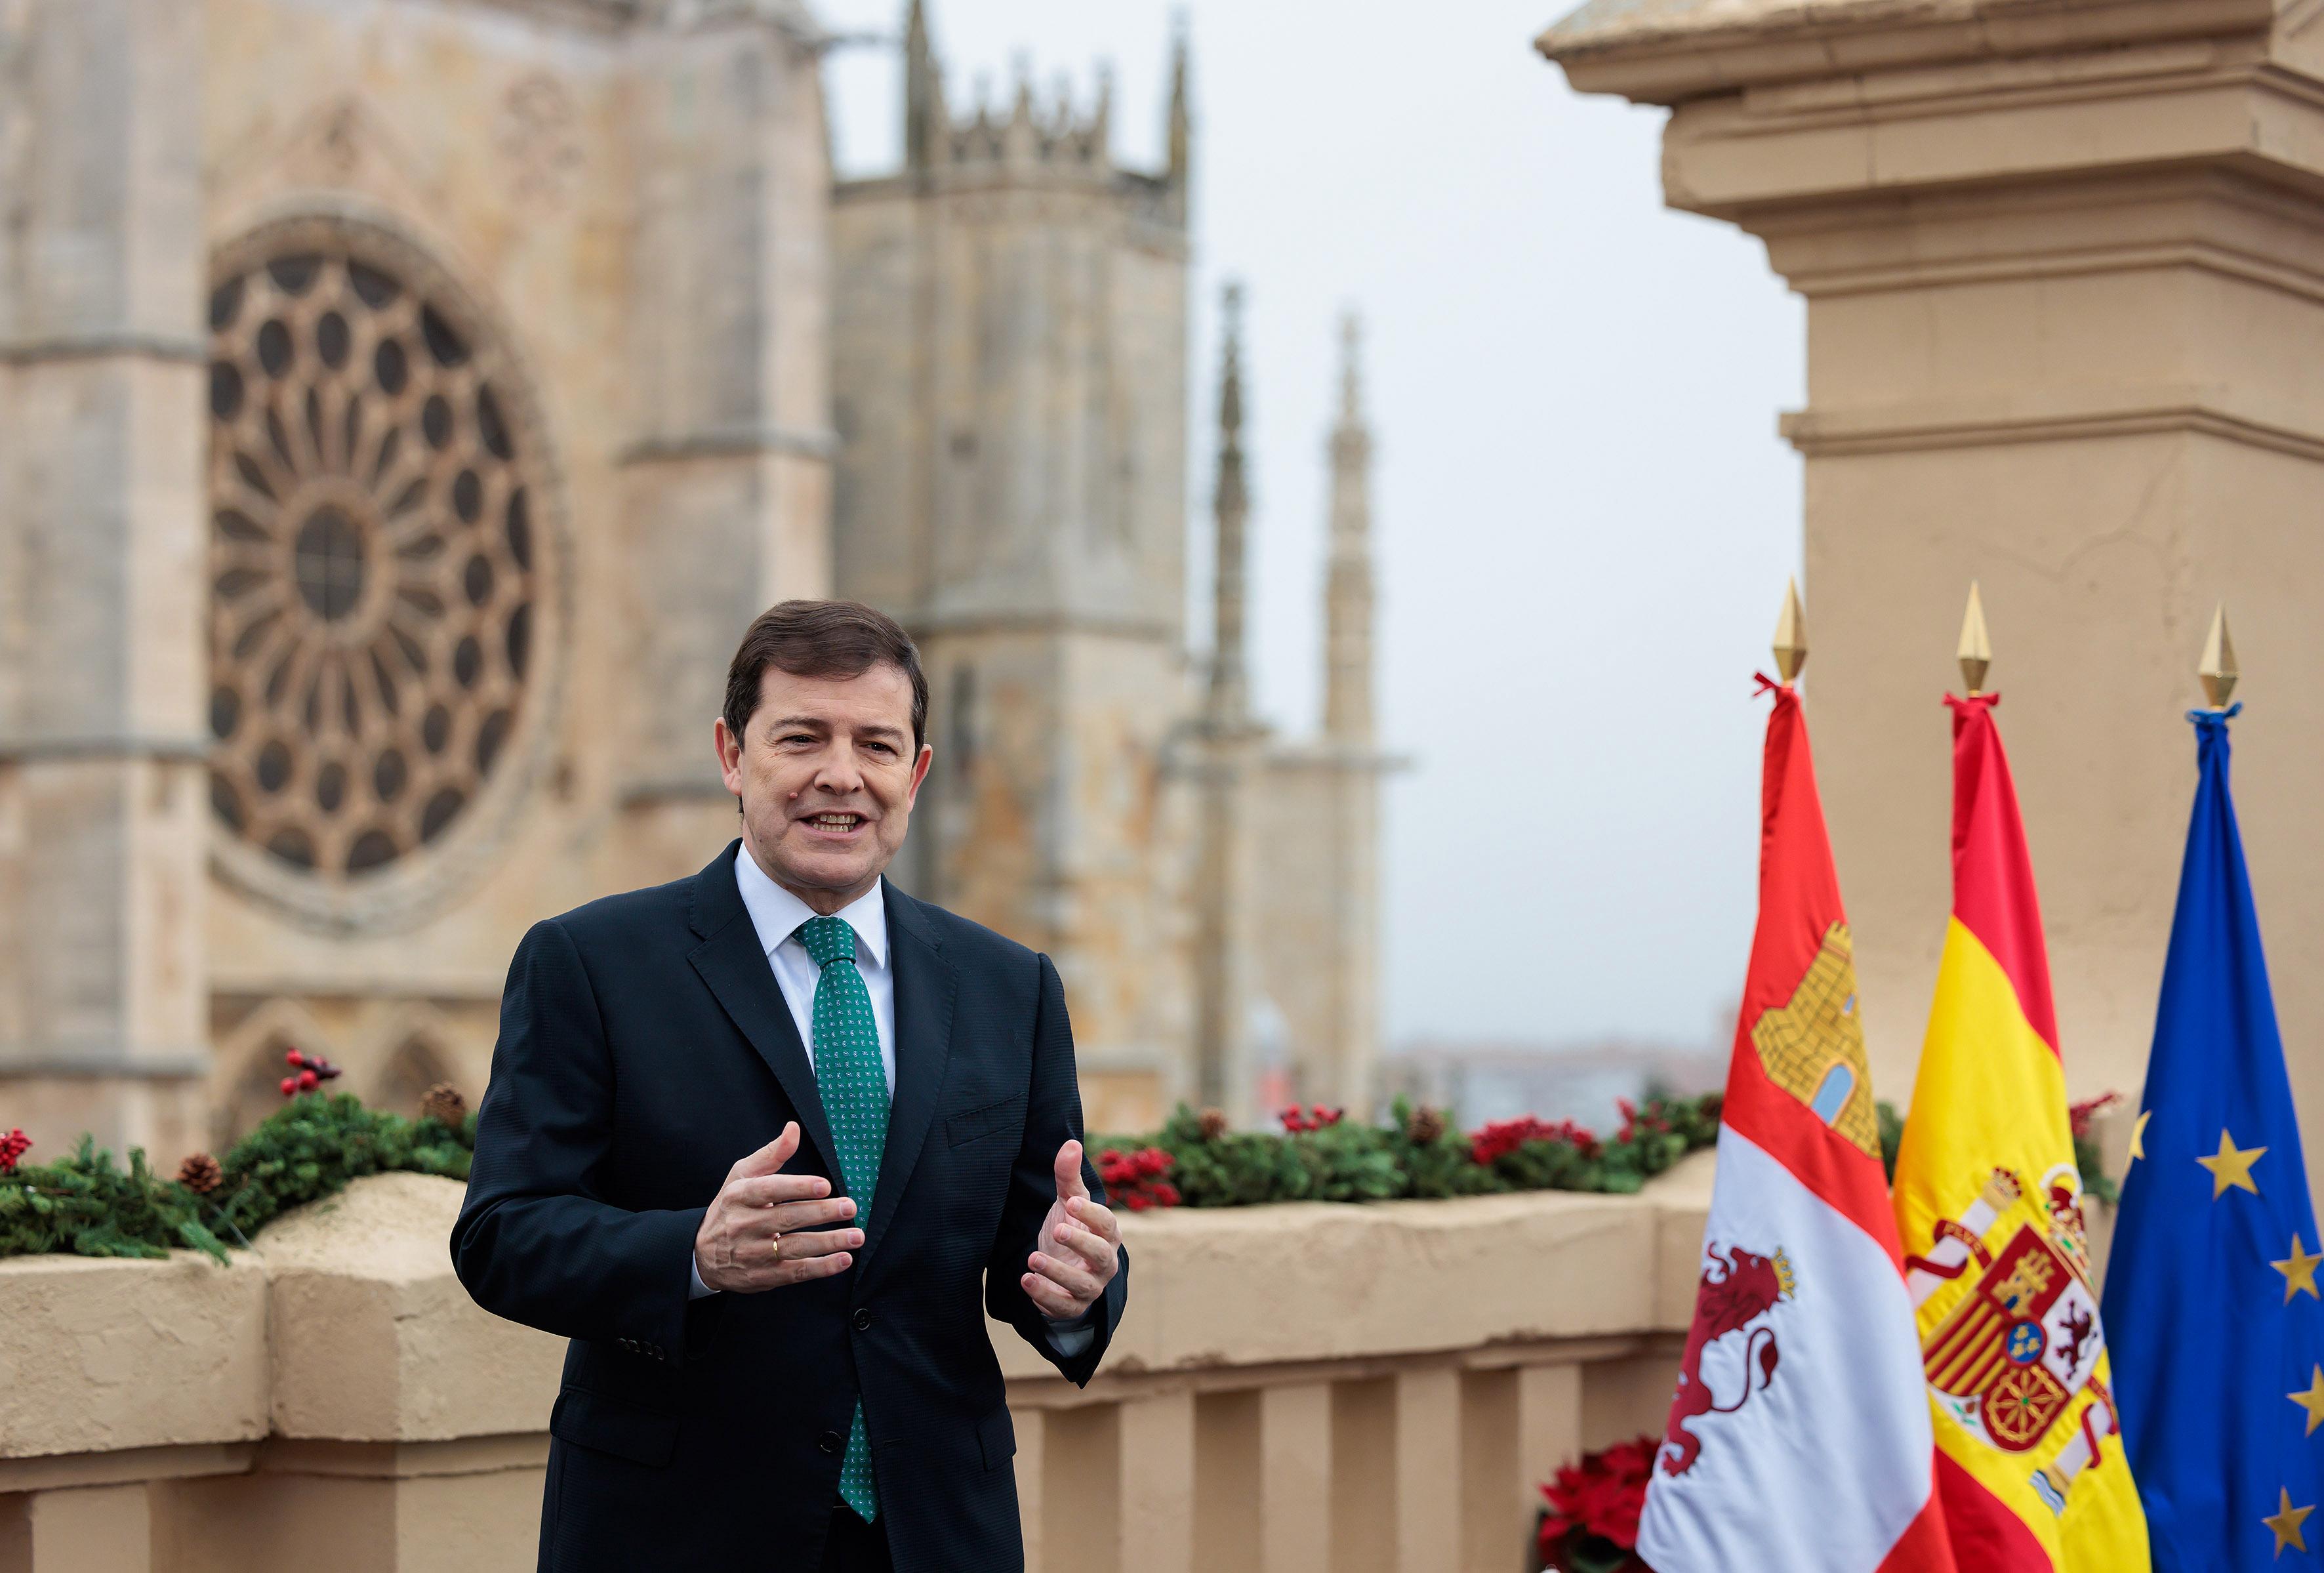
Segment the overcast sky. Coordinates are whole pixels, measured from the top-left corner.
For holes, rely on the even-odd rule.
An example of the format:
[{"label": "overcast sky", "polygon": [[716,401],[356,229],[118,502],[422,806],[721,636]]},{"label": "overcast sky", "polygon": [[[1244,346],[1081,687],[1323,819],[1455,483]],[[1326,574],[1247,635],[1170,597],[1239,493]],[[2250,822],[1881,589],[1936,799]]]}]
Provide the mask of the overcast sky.
[{"label": "overcast sky", "polygon": [[[1749,237],[1660,205],[1657,112],[1577,95],[1529,45],[1563,0],[1470,0],[1433,7],[1356,0],[931,0],[931,24],[956,112],[971,107],[978,76],[1004,101],[1021,59],[1046,99],[1064,72],[1086,105],[1102,60],[1113,66],[1116,159],[1158,164],[1172,12],[1182,9],[1192,39],[1195,133],[1192,562],[1205,592],[1218,286],[1245,282],[1258,703],[1283,730],[1311,731],[1319,709],[1322,546],[1339,311],[1361,311],[1374,463],[1383,741],[1416,760],[1387,795],[1385,1035],[1390,1045],[1417,1035],[1562,1043],[1609,1034],[1699,1041],[1740,985],[1752,915],[1761,704],[1749,695],[1799,545],[1800,466],[1775,424],[1803,400],[1803,314]],[[856,47],[834,54],[830,78],[835,152],[843,175],[890,169],[900,147],[899,55]],[[899,29],[901,0],[816,0],[819,16],[836,31]]]}]

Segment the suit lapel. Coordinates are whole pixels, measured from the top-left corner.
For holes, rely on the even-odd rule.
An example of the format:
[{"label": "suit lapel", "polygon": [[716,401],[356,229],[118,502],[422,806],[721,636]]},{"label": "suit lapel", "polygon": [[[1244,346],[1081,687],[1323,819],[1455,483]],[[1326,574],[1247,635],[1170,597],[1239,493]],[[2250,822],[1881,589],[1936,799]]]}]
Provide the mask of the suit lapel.
[{"label": "suit lapel", "polygon": [[692,926],[704,938],[687,958],[732,1020],[773,1072],[798,1115],[803,1134],[821,1158],[826,1173],[836,1179],[842,1172],[811,1064],[739,890],[733,866],[738,842],[696,877]]},{"label": "suit lapel", "polygon": [[896,1077],[882,1159],[858,1271],[867,1266],[888,1230],[927,1139],[945,1080],[950,1051],[956,971],[944,958],[916,904],[889,884],[883,885],[894,990]]}]

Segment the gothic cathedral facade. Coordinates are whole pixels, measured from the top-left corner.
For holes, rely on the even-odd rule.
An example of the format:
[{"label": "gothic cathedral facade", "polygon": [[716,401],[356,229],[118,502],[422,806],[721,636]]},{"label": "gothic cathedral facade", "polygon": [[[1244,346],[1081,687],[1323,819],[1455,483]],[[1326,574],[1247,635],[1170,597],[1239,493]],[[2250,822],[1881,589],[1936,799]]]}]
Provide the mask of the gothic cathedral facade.
[{"label": "gothic cathedral facade", "polygon": [[1181,53],[1163,170],[1116,167],[1105,107],[951,111],[919,6],[907,19],[905,159],[889,177],[833,181],[816,19],[799,0],[0,0],[0,1113],[53,1152],[83,1129],[170,1164],[263,1118],[290,1048],[333,1058],[366,1100],[407,1108],[435,1081],[482,1091],[506,960],[529,923],[606,891],[685,876],[734,833],[707,738],[733,642],[756,611],[786,595],[853,594],[897,613],[924,649],[937,759],[899,882],[1051,952],[1068,982],[1093,1128],[1140,1128],[1184,1098],[1254,1114],[1265,1091],[1366,1106],[1374,1047],[1378,830],[1363,430],[1351,352],[1334,463],[1323,731],[1292,746],[1252,721],[1240,685],[1240,483],[1220,474],[1219,648],[1190,652],[1185,624],[1188,117]]}]

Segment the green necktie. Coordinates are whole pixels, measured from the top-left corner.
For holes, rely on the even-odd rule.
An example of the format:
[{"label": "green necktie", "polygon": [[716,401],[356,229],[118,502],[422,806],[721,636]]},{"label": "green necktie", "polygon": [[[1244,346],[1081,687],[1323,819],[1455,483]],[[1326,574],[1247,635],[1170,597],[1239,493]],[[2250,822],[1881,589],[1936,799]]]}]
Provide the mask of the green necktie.
[{"label": "green necktie", "polygon": [[[858,1206],[856,1227],[867,1227],[883,1150],[889,1114],[889,1091],[871,998],[856,964],[857,935],[844,919],[816,915],[798,930],[802,944],[821,969],[811,1011],[816,1076],[837,1151],[843,1182]],[[839,1483],[842,1498],[866,1523],[875,1520],[878,1503],[865,1424],[860,1400],[848,1437]]]}]

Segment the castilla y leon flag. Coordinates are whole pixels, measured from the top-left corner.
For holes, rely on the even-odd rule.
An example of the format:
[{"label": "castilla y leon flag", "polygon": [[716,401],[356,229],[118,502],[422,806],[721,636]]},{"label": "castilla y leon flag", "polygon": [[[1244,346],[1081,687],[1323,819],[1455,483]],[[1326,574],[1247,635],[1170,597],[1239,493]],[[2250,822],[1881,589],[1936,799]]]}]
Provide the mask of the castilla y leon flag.
[{"label": "castilla y leon flag", "polygon": [[1851,949],[1796,694],[1776,687],[1765,750],[1759,913],[1727,1086],[1696,1308],[1666,1430],[1647,1488],[1637,1549],[1657,1573],[1726,1573],[1754,1568],[1807,1573],[1950,1573],[1955,1565],[1934,1495],[1931,1421],[1885,1176],[1854,982]]},{"label": "castilla y leon flag", "polygon": [[1940,1457],[1937,1475],[1947,1523],[1960,1566],[1999,1573],[2111,1573],[2148,1568],[2146,1527],[2120,1437],[2097,1292],[2090,1280],[2083,1214],[2040,914],[2015,791],[1992,713],[1997,695],[1947,699],[1954,713],[1953,906],[1893,1191]]}]

